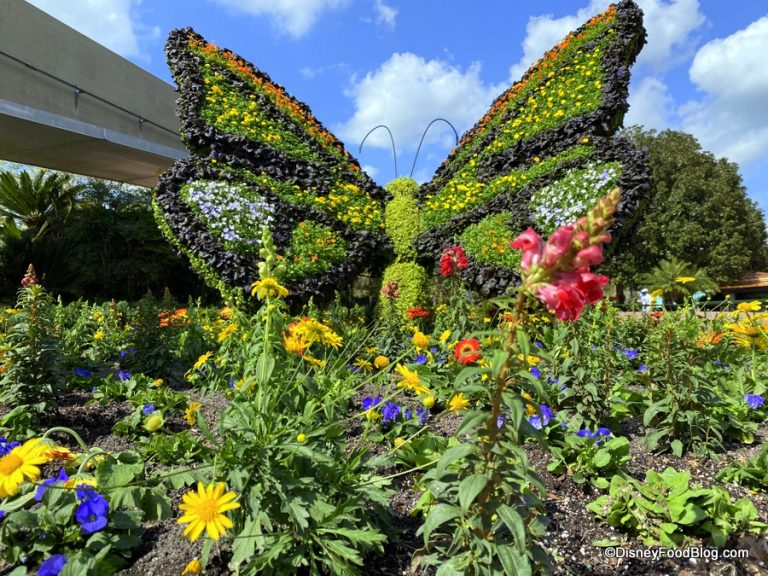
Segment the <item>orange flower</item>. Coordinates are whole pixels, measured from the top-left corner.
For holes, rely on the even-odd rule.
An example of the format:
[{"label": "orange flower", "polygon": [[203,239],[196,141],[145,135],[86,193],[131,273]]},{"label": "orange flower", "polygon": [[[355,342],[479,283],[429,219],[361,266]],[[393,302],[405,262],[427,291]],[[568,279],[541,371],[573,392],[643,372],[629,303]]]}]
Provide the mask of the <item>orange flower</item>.
[{"label": "orange flower", "polygon": [[706,346],[713,346],[719,343],[725,335],[725,333],[721,332],[716,333],[716,332],[712,330],[708,330],[698,335],[696,344],[698,348],[702,348]]},{"label": "orange flower", "polygon": [[478,351],[480,347],[479,341],[474,338],[460,340],[455,347],[454,352],[454,358],[460,363],[466,365],[472,364],[481,358],[481,355]]}]

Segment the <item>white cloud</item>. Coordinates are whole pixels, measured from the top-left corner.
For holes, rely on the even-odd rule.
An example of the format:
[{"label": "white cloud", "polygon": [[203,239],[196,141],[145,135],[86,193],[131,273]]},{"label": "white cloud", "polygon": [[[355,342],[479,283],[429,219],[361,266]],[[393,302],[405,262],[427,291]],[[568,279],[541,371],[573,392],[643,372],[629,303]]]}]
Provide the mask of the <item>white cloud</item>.
[{"label": "white cloud", "polygon": [[[705,18],[699,10],[698,0],[637,0],[644,13],[644,25],[648,33],[647,42],[638,59],[638,63],[644,63],[655,69],[665,69],[680,61],[691,48],[691,34],[705,22]],[[523,55],[519,62],[510,68],[510,81],[517,81],[527,69],[568,34],[580,26],[594,15],[606,9],[611,0],[590,0],[589,5],[574,14],[555,19],[552,14],[530,17],[526,29],[526,37],[523,42]]]},{"label": "white cloud", "polygon": [[662,81],[654,77],[645,77],[640,81],[638,86],[630,85],[629,110],[624,119],[624,126],[642,125],[644,129],[651,129],[662,130],[670,127],[670,116],[674,113],[675,101],[670,93],[667,85]]},{"label": "white cloud", "polygon": [[379,172],[378,168],[374,166],[369,164],[364,164],[366,165],[361,166],[362,170],[370,177],[373,179],[377,176]]},{"label": "white cloud", "polygon": [[[84,0],[64,2],[57,0],[27,0],[32,4],[81,33],[124,57],[141,56],[138,37],[143,32],[142,27],[135,18],[134,9],[142,0]],[[152,36],[160,30],[151,30]]]},{"label": "white cloud", "polygon": [[768,15],[725,38],[712,40],[697,51],[689,71],[690,80],[705,94],[701,99],[689,101],[678,110],[683,118],[683,129],[694,134],[706,149],[740,163],[768,158],[768,109],[765,105],[765,97],[768,92],[768,68],[765,64],[765,56],[768,51]]},{"label": "white cloud", "polygon": [[309,31],[324,11],[339,8],[347,4],[349,0],[213,0],[219,4],[229,7],[237,11],[257,16],[267,15],[273,19],[278,28],[296,38],[303,36]]},{"label": "white cloud", "polygon": [[[349,142],[359,143],[370,129],[380,124],[385,124],[392,130],[398,151],[415,150],[423,131],[431,120],[437,117],[444,117],[454,125],[460,134],[476,122],[488,108],[497,91],[497,87],[484,85],[479,76],[480,66],[474,63],[465,71],[439,60],[427,61],[413,53],[395,53],[374,72],[367,74],[362,80],[354,81],[346,94],[355,100],[355,111],[353,116],[339,128],[338,133]],[[436,123],[425,138],[425,143],[439,142],[447,148],[454,144],[455,139],[452,131],[443,123]],[[388,136],[384,130],[376,130],[366,141],[366,145],[387,148],[391,146]]]},{"label": "white cloud", "polygon": [[374,6],[374,10],[376,14],[376,22],[379,24],[384,24],[390,28],[394,28],[396,24],[396,20],[399,10],[384,3],[384,0],[375,0]]}]

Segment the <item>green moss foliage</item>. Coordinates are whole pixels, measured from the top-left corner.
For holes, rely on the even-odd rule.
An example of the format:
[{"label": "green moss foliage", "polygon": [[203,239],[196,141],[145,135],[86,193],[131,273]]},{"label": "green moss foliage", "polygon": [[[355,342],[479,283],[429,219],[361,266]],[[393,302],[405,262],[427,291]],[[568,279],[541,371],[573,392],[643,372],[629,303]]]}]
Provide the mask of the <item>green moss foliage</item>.
[{"label": "green moss foliage", "polygon": [[382,282],[384,287],[391,286],[396,287],[397,297],[382,296],[380,304],[380,315],[390,314],[395,316],[400,323],[406,324],[408,320],[405,311],[415,306],[428,306],[430,291],[430,284],[429,277],[425,269],[418,264],[411,262],[400,262],[391,265],[385,269]]},{"label": "green moss foliage", "polygon": [[419,207],[415,197],[415,193],[418,187],[417,183],[411,178],[403,177],[390,182],[387,186],[387,191],[393,195],[393,199],[386,205],[385,214],[385,222],[386,230],[393,244],[398,260],[413,260],[417,254],[413,246],[413,242],[420,232],[420,220]]}]

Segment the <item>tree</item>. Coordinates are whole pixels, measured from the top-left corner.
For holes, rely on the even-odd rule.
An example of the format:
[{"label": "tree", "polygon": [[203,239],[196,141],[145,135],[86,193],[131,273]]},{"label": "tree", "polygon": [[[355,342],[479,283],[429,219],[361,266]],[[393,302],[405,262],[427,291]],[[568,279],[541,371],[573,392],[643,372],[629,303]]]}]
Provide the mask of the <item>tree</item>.
[{"label": "tree", "polygon": [[673,257],[669,260],[664,259],[648,273],[641,275],[641,280],[645,286],[659,292],[670,302],[677,302],[683,297],[690,297],[696,292],[712,292],[717,290],[717,284],[709,278],[699,269],[694,269],[690,264],[680,261]]},{"label": "tree", "polygon": [[152,216],[149,189],[90,178],[73,178],[65,174],[42,171],[32,173],[16,170],[0,171],[0,297],[12,299],[19,287],[19,281],[28,264],[33,263],[43,283],[50,292],[70,298],[107,299],[111,298],[137,300],[150,290],[158,294],[167,286],[175,296],[206,295],[203,284],[163,238]]},{"label": "tree", "polygon": [[677,259],[686,262],[719,284],[737,279],[748,271],[759,270],[768,266],[768,251],[766,225],[762,211],[747,196],[736,164],[723,159],[717,159],[710,153],[702,150],[697,140],[690,134],[669,130],[658,133],[635,126],[623,131],[622,136],[627,137],[638,147],[647,149],[652,179],[651,195],[638,213],[638,219],[623,250],[606,268],[619,282],[638,287],[643,273],[648,273],[663,260]]},{"label": "tree", "polygon": [[77,197],[83,186],[74,182],[69,174],[39,170],[32,175],[25,170],[17,174],[9,171],[0,171],[0,214],[6,227],[19,229],[33,241],[37,241],[46,234],[57,234],[68,219],[77,203]]}]

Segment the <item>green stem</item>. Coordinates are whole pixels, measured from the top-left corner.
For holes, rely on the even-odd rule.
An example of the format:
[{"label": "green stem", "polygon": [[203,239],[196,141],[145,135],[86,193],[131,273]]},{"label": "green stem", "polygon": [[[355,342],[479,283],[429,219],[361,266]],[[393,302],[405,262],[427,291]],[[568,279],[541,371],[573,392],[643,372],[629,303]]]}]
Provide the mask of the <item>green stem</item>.
[{"label": "green stem", "polygon": [[42,437],[43,439],[47,439],[50,434],[57,432],[61,432],[66,433],[73,437],[85,453],[89,452],[89,448],[82,439],[80,435],[70,428],[66,427],[52,427],[45,432]]}]

